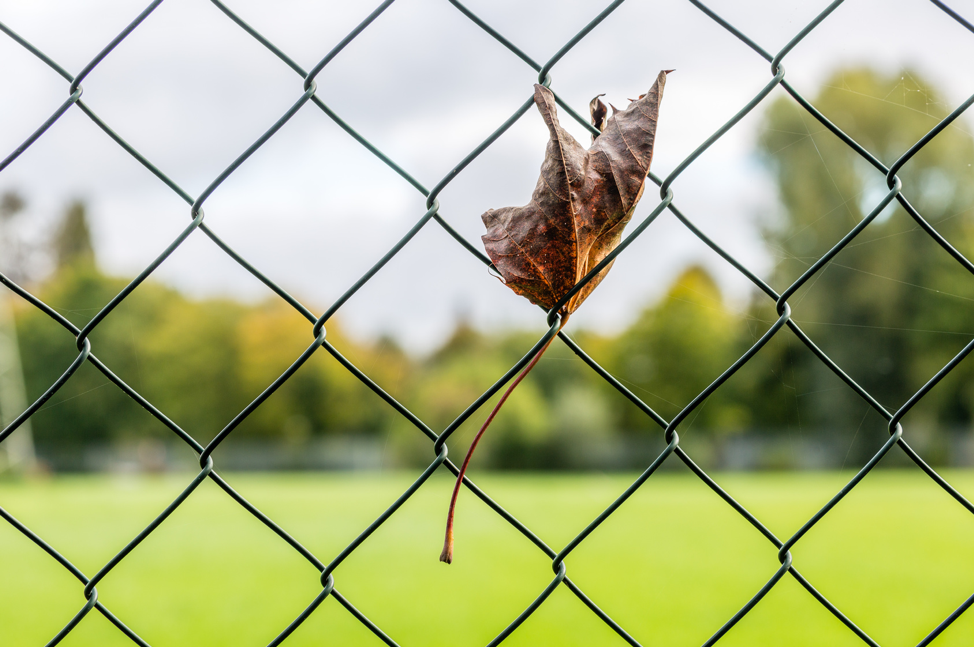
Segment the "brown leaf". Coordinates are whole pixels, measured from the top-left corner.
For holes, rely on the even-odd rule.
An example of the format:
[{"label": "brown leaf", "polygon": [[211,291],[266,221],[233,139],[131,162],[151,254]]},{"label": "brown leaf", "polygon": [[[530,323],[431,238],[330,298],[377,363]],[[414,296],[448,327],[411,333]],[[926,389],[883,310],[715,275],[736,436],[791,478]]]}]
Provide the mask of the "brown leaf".
[{"label": "brown leaf", "polygon": [[[599,99],[605,94],[599,94],[591,100],[589,105],[591,118],[591,123],[600,133],[605,130],[607,114],[607,106]],[[592,135],[592,140],[593,144],[597,136]]]},{"label": "brown leaf", "polygon": [[[662,71],[649,91],[625,110],[616,112],[605,121],[605,105],[596,97],[590,105],[594,124],[597,116],[605,123],[603,131],[587,151],[558,122],[554,95],[545,87],[535,84],[535,102],[551,133],[538,183],[528,205],[489,210],[481,216],[488,231],[482,238],[489,257],[505,283],[514,291],[549,310],[617,245],[641,195],[652,157],[659,105],[668,71]],[[611,263],[573,296],[562,310],[562,314],[572,314],[611,269]]]}]

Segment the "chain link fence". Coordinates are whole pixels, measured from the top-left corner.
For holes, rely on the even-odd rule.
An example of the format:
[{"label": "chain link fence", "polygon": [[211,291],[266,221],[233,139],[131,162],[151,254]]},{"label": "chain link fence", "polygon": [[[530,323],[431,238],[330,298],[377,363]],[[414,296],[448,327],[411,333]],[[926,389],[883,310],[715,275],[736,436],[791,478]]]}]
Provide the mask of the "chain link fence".
[{"label": "chain link fence", "polygon": [[[660,426],[667,446],[636,480],[564,547],[551,547],[468,479],[464,485],[551,560],[554,575],[543,591],[488,644],[501,644],[562,585],[628,644],[641,644],[568,577],[567,560],[573,551],[668,461],[680,461],[766,538],[776,551],[781,566],[740,610],[715,631],[705,645],[715,644],[765,597],[785,575],[793,579],[868,646],[879,644],[812,585],[793,564],[791,549],[893,449],[902,452],[966,510],[974,514],[974,507],[910,447],[901,419],[974,349],[973,340],[897,410],[887,410],[822,351],[790,317],[789,299],[896,200],[926,234],[973,275],[974,265],[937,232],[909,202],[897,171],[974,103],[972,95],[888,167],[830,121],[787,82],[784,63],[787,55],[843,2],[836,0],[797,33],[778,53],[769,52],[703,3],[689,0],[694,6],[770,63],[770,78],[764,88],[666,177],[648,176],[659,188],[659,203],[643,221],[634,226],[606,263],[620,254],[666,210],[776,304],[778,318],[751,348],[671,419],[667,421],[598,364],[554,323],[531,350],[439,434],[395,399],[328,341],[326,330],[329,319],[424,227],[442,227],[461,246],[487,266],[490,260],[441,217],[438,195],[465,168],[533,107],[533,96],[429,190],[350,126],[316,94],[315,77],[394,2],[385,0],[309,71],[217,0],[211,0],[230,20],[264,46],[304,81],[292,106],[198,195],[189,194],[105,123],[82,99],[84,79],[162,3],[155,0],[75,75],[2,23],[0,29],[68,82],[68,97],[28,138],[0,162],[1,173],[72,108],[82,111],[109,137],[190,205],[191,221],[168,247],[82,328],[78,328],[48,305],[1,273],[0,280],[18,298],[48,315],[77,340],[78,355],[57,381],[0,432],[0,443],[5,442],[87,362],[174,433],[199,456],[200,471],[175,500],[94,575],[84,573],[41,537],[0,507],[0,516],[49,555],[82,583],[85,604],[47,644],[59,644],[93,608],[138,646],[149,644],[99,600],[97,585],[208,479],[312,564],[320,576],[321,591],[270,644],[281,644],[330,597],[386,644],[398,643],[338,591],[336,569],[441,468],[457,474],[457,467],[448,457],[448,441],[455,430],[522,369],[549,339],[556,335],[587,365]],[[88,335],[191,235],[204,235],[307,319],[314,340],[292,364],[205,446],[115,374],[97,356]],[[328,353],[376,394],[376,406],[391,406],[429,439],[435,458],[404,493],[337,555],[324,562],[233,489],[216,471],[221,442],[316,352]],[[319,111],[426,197],[426,210],[412,228],[322,314],[316,315],[230,247],[204,221],[204,205],[213,192],[300,110]],[[850,389],[888,422],[889,438],[861,470],[790,537],[778,537],[715,482],[681,446],[676,428],[771,339],[778,334],[794,334]],[[888,192],[870,213],[780,294],[706,235],[678,207],[671,183],[696,160],[780,85],[815,119],[886,177]],[[624,1],[613,1],[547,61],[539,63],[457,0],[448,0],[461,13],[536,72],[538,81],[558,92],[552,74],[561,59]],[[974,603],[972,594],[918,644],[928,645]],[[974,25],[939,0],[930,1],[972,33]],[[558,98],[561,108],[594,133],[587,120]],[[583,281],[597,274],[598,266]]]}]

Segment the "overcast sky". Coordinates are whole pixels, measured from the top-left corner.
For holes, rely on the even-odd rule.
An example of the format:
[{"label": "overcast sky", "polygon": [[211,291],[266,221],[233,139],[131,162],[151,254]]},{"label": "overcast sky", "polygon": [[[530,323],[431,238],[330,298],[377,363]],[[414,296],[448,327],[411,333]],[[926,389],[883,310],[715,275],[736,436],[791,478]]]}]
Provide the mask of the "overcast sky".
[{"label": "overcast sky", "polygon": [[[309,103],[205,202],[206,222],[233,248],[313,309],[321,313],[424,214],[424,197]],[[202,0],[167,0],[84,80],[84,102],[191,195],[197,195],[301,96],[301,78],[211,4]],[[318,97],[429,189],[530,97],[537,74],[444,0],[398,0],[317,76]],[[618,106],[646,91],[660,69],[673,68],[662,103],[653,171],[662,178],[769,82],[770,65],[686,0],[627,1],[552,69],[552,88],[579,111],[599,92]],[[23,219],[44,228],[72,197],[89,202],[96,250],[103,270],[119,276],[134,276],[168,245],[190,219],[186,204],[74,108],[0,175],[0,191],[19,190],[31,205]],[[419,351],[434,346],[462,313],[485,330],[499,325],[543,329],[544,314],[489,275],[484,267],[433,222],[337,314],[347,329],[365,338],[388,332]],[[974,92],[974,36],[925,0],[848,0],[784,59],[788,80],[809,97],[836,68],[867,63],[888,73],[909,65],[939,86],[950,110]],[[773,262],[761,245],[759,223],[777,209],[774,188],[753,152],[761,105],[690,167],[674,184],[675,202],[699,226],[756,271],[766,276]],[[749,284],[666,213],[617,262],[612,272],[574,317],[572,323],[609,332],[623,328],[690,263],[703,263],[714,272],[731,301],[744,302]],[[441,215],[479,249],[484,210],[527,203],[538,176],[548,131],[534,108],[441,192]],[[0,19],[74,75],[144,7],[138,1],[3,1]],[[378,1],[227,1],[228,6],[308,70],[377,5]],[[16,148],[67,96],[68,83],[14,41],[0,33],[0,159]],[[470,0],[465,4],[541,64],[605,7],[605,0]],[[271,293],[197,231],[154,275],[194,296],[226,295],[258,301]],[[710,6],[772,53],[780,49],[828,2],[714,0]],[[657,205],[657,192],[647,191],[633,221],[638,222]],[[974,20],[974,2],[953,0],[951,7]],[[589,138],[564,115],[562,123],[583,142]],[[893,87],[885,100],[894,101],[904,90]]]}]

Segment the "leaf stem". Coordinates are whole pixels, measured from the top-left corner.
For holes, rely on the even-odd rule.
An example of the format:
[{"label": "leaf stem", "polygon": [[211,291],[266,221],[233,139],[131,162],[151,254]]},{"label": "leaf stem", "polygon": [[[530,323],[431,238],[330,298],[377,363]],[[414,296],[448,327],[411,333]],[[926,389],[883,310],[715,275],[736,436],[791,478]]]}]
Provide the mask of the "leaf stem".
[{"label": "leaf stem", "polygon": [[[485,431],[507,399],[516,387],[538,362],[556,336],[552,336],[511,383],[491,412],[473,440],[468,450],[458,474],[452,495],[448,514],[444,544],[439,560],[448,564],[452,563],[454,538],[453,531],[456,505],[462,482],[473,453]],[[559,331],[563,328],[568,319],[567,313],[562,319]]]}]

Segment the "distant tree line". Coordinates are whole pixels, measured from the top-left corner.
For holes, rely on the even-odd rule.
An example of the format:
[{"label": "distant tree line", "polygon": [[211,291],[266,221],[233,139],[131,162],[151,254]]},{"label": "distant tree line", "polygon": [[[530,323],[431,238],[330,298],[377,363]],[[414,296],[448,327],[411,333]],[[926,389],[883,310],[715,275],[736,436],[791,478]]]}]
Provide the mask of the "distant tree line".
[{"label": "distant tree line", "polygon": [[[894,411],[973,337],[974,278],[897,206],[893,206],[790,299],[795,320],[829,356],[885,406]],[[113,371],[204,444],[281,373],[312,341],[310,324],[280,299],[250,306],[227,299],[194,300],[149,279],[119,306],[90,335],[94,351]],[[568,330],[593,358],[665,418],[671,418],[746,351],[778,317],[769,298],[757,291],[750,305],[729,306],[708,271],[695,265],[682,272],[658,302],[647,305],[629,327],[615,336]],[[769,283],[781,292],[878,204],[886,190],[885,178],[790,99],[782,96],[766,110],[757,141],[759,154],[777,184],[781,208],[763,224],[766,243],[776,262]],[[723,436],[753,431],[847,437],[850,461],[872,454],[886,436],[885,422],[786,329],[685,420],[680,435]],[[550,468],[571,464],[568,454],[575,441],[659,436],[658,426],[562,345],[555,344],[494,421],[482,460],[498,467]],[[367,342],[350,338],[334,320],[328,326],[328,341],[366,374],[438,432],[443,429],[533,345],[539,331],[482,331],[462,321],[444,345],[426,357],[412,356],[390,339]],[[429,462],[430,442],[325,351],[321,350],[235,431],[231,438],[264,438],[297,445],[323,435],[358,434],[382,438],[402,463]],[[868,69],[846,69],[830,77],[812,103],[888,166],[948,112],[935,90],[909,70],[889,77]],[[32,419],[36,446],[66,448],[149,437],[168,438],[173,434],[87,364]],[[900,171],[909,200],[962,254],[974,259],[974,143],[962,123],[934,139]],[[82,202],[70,206],[52,243],[56,271],[31,289],[80,328],[128,282],[103,274],[96,265]],[[28,395],[34,399],[56,379],[77,354],[74,337],[42,313],[22,304],[16,311]],[[966,360],[905,419],[915,438],[926,439],[935,463],[938,433],[970,428],[974,412],[974,360]],[[458,438],[470,437],[490,409],[486,405],[461,428]]]}]

